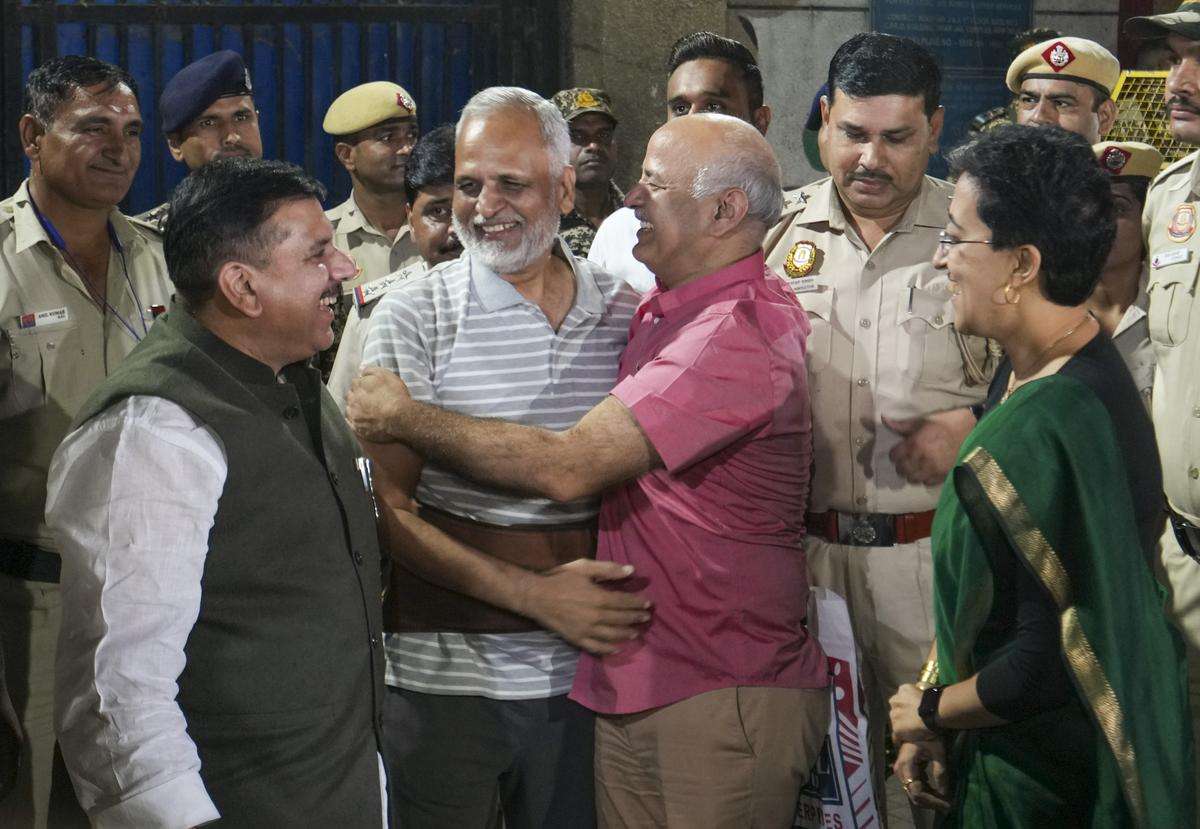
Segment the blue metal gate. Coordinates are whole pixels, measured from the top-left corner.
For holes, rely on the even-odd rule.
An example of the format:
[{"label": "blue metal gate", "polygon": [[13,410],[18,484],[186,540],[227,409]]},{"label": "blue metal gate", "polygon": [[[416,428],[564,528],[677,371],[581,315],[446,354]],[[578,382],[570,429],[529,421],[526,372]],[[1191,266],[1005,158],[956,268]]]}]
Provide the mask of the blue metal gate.
[{"label": "blue metal gate", "polygon": [[558,87],[560,61],[558,4],[552,0],[423,0],[419,3],[335,2],[328,0],[234,0],[184,3],[165,0],[3,0],[0,10],[3,56],[1,95],[4,137],[0,151],[5,195],[14,190],[28,170],[17,134],[24,77],[39,63],[58,54],[87,54],[127,67],[137,80],[145,124],[142,163],[122,209],[137,213],[162,201],[187,170],[171,159],[158,125],[158,97],[164,83],[183,65],[221,48],[241,52],[252,75],[266,157],[290,160],[310,171],[330,187],[332,204],[349,194],[350,180],[333,156],[331,139],[319,128],[327,106],[343,90],[370,80],[395,80],[415,97],[423,130],[454,119],[468,97],[480,88],[499,83],[525,86],[548,96]]}]

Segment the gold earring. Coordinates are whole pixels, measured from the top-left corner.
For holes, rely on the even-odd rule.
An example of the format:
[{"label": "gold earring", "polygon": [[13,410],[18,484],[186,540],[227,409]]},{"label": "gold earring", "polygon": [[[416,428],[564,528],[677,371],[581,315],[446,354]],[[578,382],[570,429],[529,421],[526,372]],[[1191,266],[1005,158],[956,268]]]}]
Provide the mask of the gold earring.
[{"label": "gold earring", "polygon": [[[1006,304],[1016,305],[1019,304],[1020,297],[1021,295],[1019,290],[1014,289],[1012,285],[1005,285],[1003,292]],[[1014,296],[1010,296],[1010,291],[1014,291],[1015,299]]]}]

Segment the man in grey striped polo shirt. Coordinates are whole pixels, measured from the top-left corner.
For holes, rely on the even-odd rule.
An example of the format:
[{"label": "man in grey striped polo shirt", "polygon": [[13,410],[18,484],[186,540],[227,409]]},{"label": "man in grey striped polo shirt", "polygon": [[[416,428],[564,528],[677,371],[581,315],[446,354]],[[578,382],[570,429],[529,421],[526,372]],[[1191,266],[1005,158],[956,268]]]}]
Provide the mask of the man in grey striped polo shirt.
[{"label": "man in grey striped polo shirt", "polygon": [[[388,694],[384,727],[393,794],[402,826],[483,827],[490,822],[498,796],[508,826],[588,826],[594,823],[591,713],[565,698],[574,677],[578,646],[611,654],[649,618],[647,604],[635,595],[607,590],[596,582],[627,577],[631,569],[592,561],[598,501],[595,497],[562,504],[485,488],[420,459],[401,443],[364,445],[374,461],[388,547],[398,563],[387,605]],[[638,296],[629,286],[571,254],[556,236],[560,216],[572,208],[574,179],[566,124],[556,107],[525,89],[495,88],[478,93],[465,107],[457,128],[453,225],[467,252],[385,296],[372,318],[363,360],[400,374],[416,398],[467,414],[498,417],[555,430],[568,428],[611,390]]]}]

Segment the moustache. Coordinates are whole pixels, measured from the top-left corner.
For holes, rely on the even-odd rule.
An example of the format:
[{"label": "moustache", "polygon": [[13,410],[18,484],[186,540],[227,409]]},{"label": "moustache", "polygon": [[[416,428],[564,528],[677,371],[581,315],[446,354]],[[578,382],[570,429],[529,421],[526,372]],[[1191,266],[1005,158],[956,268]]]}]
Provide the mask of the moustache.
[{"label": "moustache", "polygon": [[1181,96],[1174,96],[1166,101],[1165,108],[1169,110],[1173,108],[1182,109],[1195,114],[1200,114],[1200,107]]},{"label": "moustache", "polygon": [[848,181],[871,181],[892,182],[892,177],[884,173],[875,171],[859,171],[851,173],[848,177]]}]

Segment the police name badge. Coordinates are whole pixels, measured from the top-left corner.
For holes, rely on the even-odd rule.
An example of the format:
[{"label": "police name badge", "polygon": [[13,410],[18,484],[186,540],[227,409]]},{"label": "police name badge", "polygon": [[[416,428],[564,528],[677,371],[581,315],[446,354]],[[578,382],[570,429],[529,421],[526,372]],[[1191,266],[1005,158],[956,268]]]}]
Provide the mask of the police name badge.
[{"label": "police name badge", "polygon": [[1191,250],[1187,248],[1177,248],[1153,253],[1151,261],[1151,265],[1153,269],[1158,269],[1172,265],[1184,263],[1190,261],[1191,255]]},{"label": "police name badge", "polygon": [[55,309],[23,314],[17,317],[17,329],[24,330],[66,322],[70,319],[69,309],[65,307]]},{"label": "police name badge", "polygon": [[792,288],[798,292],[816,290],[815,280],[808,276],[815,266],[818,250],[815,244],[809,241],[801,241],[794,244],[789,251],[785,260],[784,267],[787,276],[792,282]]},{"label": "police name badge", "polygon": [[1167,236],[1171,240],[1178,243],[1186,242],[1194,233],[1196,225],[1196,208],[1194,204],[1185,202],[1181,204],[1176,208],[1166,229]]}]

